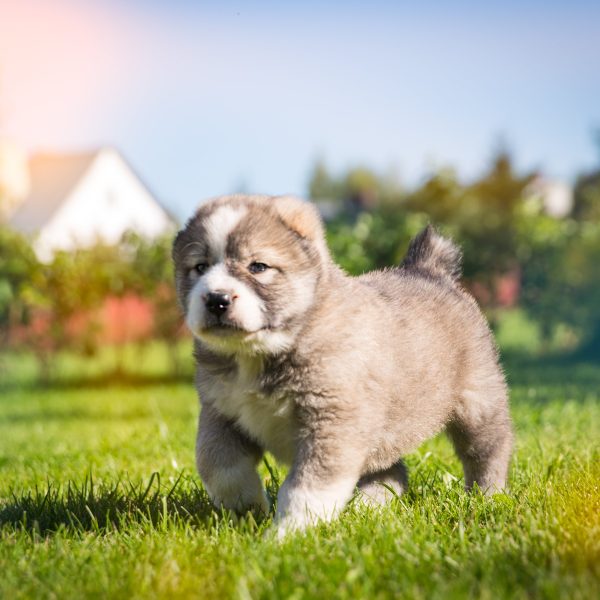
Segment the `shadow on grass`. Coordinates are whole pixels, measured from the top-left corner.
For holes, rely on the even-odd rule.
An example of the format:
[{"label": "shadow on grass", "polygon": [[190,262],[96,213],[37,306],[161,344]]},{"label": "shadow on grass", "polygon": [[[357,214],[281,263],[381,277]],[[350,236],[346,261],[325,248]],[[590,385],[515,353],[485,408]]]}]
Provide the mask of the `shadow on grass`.
[{"label": "shadow on grass", "polygon": [[515,352],[503,352],[501,360],[506,373],[508,382],[510,386],[529,385],[542,385],[546,386],[561,385],[574,385],[600,389],[600,362],[590,357],[582,357],[576,354],[561,354],[538,357]]},{"label": "shadow on grass", "polygon": [[[182,472],[175,483],[168,486],[161,483],[159,473],[153,473],[147,485],[120,481],[111,486],[95,485],[92,476],[88,475],[80,486],[70,481],[64,489],[49,483],[44,490],[37,489],[19,494],[13,492],[8,499],[0,503],[0,530],[25,531],[33,535],[45,536],[64,530],[74,533],[96,532],[103,533],[128,529],[135,525],[148,529],[159,529],[164,527],[181,526],[204,529],[214,527],[218,521],[256,526],[257,522],[251,517],[240,520],[227,511],[215,511],[206,492],[193,477],[184,477]],[[267,494],[272,498],[276,497],[276,488],[267,486]]]},{"label": "shadow on grass", "polygon": [[190,478],[183,487],[181,477],[169,488],[161,484],[159,473],[154,473],[146,486],[129,482],[118,482],[111,487],[95,485],[91,475],[86,477],[82,485],[69,482],[64,490],[49,483],[45,490],[36,489],[19,495],[14,493],[0,505],[0,528],[10,528],[38,533],[43,535],[64,529],[81,532],[118,530],[128,527],[133,523],[154,527],[166,522],[184,520],[195,526],[206,525],[215,514],[206,492]]}]

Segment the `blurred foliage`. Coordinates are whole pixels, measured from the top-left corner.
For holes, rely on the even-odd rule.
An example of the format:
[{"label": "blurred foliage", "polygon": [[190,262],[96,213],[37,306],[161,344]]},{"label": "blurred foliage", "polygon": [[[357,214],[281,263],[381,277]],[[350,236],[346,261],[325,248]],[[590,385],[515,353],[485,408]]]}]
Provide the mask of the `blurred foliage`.
[{"label": "blurred foliage", "polygon": [[[382,176],[363,168],[352,169],[337,179],[328,173],[323,162],[317,162],[309,187],[316,203],[330,202],[338,208],[330,224],[330,239],[337,257],[350,272],[356,273],[368,268],[397,264],[401,260],[409,239],[415,232],[413,227],[431,221],[461,242],[465,254],[464,271],[466,279],[470,281],[478,280],[490,286],[497,275],[512,270],[517,264],[516,248],[519,215],[525,200],[525,191],[533,175],[516,175],[509,155],[503,151],[496,156],[489,171],[471,184],[462,184],[453,170],[445,169],[433,174],[414,190],[406,192],[391,177]],[[360,248],[350,242],[335,240],[339,236],[355,235]],[[366,197],[377,200],[357,204],[352,200],[358,197]],[[358,258],[354,264],[352,257]]]},{"label": "blurred foliage", "polygon": [[426,225],[427,221],[426,215],[393,210],[388,204],[377,211],[360,213],[355,221],[351,222],[343,218],[339,218],[331,222],[328,227],[328,240],[329,246],[337,262],[347,271],[354,274],[359,274],[374,269],[400,263],[412,237]]},{"label": "blurred foliage", "polygon": [[[516,286],[514,297],[542,340],[556,339],[559,330],[566,345],[600,357],[600,171],[589,173],[577,180],[572,213],[562,220],[547,215],[540,198],[528,190],[532,175],[516,173],[508,152],[500,151],[483,174],[472,182],[463,183],[451,169],[438,170],[411,190],[404,189],[393,173],[381,174],[360,165],[339,175],[332,174],[322,160],[316,163],[309,185],[310,194],[327,216],[327,239],[337,262],[347,271],[354,274],[401,263],[411,238],[430,221],[461,244],[464,252],[464,284],[473,291],[493,318],[503,303],[499,289],[507,280]],[[101,340],[99,315],[106,298],[135,296],[150,304],[153,317],[151,337],[173,347],[181,332],[181,318],[174,291],[171,258],[171,236],[150,240],[130,232],[114,247],[101,244],[71,252],[57,252],[50,263],[38,262],[29,240],[4,226],[0,228],[0,342],[28,346],[48,368],[53,354],[67,348],[86,355],[95,353]],[[172,369],[179,370],[179,358],[174,351]],[[66,326],[79,318],[79,327]]]},{"label": "blurred foliage", "polygon": [[476,281],[488,289],[490,298],[494,297],[494,288],[498,275],[509,272],[517,266],[516,248],[518,244],[517,229],[518,212],[524,201],[526,188],[533,175],[520,176],[515,173],[509,155],[502,151],[494,160],[488,172],[471,184],[462,185],[453,172],[443,172],[434,176],[407,198],[407,209],[424,211],[436,223],[447,226],[449,232],[461,243],[464,255],[463,270],[465,278],[469,281]]},{"label": "blurred foliage", "polygon": [[[60,350],[69,349],[85,355],[95,354],[101,341],[100,312],[107,298],[118,298],[133,295],[147,302],[152,310],[152,338],[175,342],[180,331],[181,318],[172,283],[171,245],[172,237],[168,235],[152,240],[128,232],[118,245],[99,244],[73,251],[57,251],[49,263],[39,262],[28,239],[4,226],[0,231],[0,333],[3,343],[32,350],[41,363],[44,375],[48,377],[53,356]],[[172,357],[173,369],[178,371],[180,359],[175,351]]]},{"label": "blurred foliage", "polygon": [[524,308],[541,323],[546,340],[561,323],[569,326],[580,343],[580,353],[600,357],[600,221],[590,222],[579,222],[571,219],[555,220],[548,217],[539,217],[535,219],[529,219],[526,226],[527,244],[521,244],[522,272],[522,287],[521,302]]},{"label": "blurred foliage", "polygon": [[[600,169],[581,174],[577,179],[574,190],[574,198],[571,216],[578,221],[583,221],[587,220],[597,222],[600,220]],[[594,140],[600,159],[600,128],[594,132]]]},{"label": "blurred foliage", "polygon": [[[171,253],[173,239],[171,235],[164,235],[157,239],[149,239],[131,232],[124,236],[123,243],[128,259],[128,269],[132,280],[130,285],[130,289],[151,303],[153,310],[153,338],[171,343],[175,341],[181,332],[181,314],[175,291],[173,280],[173,268]],[[170,354],[173,370],[178,373],[181,368],[178,352],[174,351]]]},{"label": "blurred foliage", "polygon": [[[556,330],[562,328],[565,345],[574,346],[578,343],[582,352],[600,357],[600,171],[580,177],[577,183],[572,214],[562,220],[547,215],[540,198],[531,192],[529,186],[535,174],[519,174],[515,170],[509,153],[501,149],[494,158],[488,170],[472,182],[462,183],[452,169],[443,169],[432,174],[413,190],[406,191],[391,178],[365,169],[353,169],[337,177],[330,173],[322,161],[316,163],[309,187],[313,200],[330,210],[335,207],[328,224],[329,243],[336,260],[349,272],[353,274],[400,263],[411,237],[427,222],[432,222],[461,245],[464,253],[464,284],[473,291],[492,317],[502,302],[500,287],[510,279],[516,287],[515,298],[538,327],[543,340],[556,339]],[[356,202],[357,197],[375,198],[374,202]]]},{"label": "blurred foliage", "polygon": [[576,183],[574,191],[574,200],[572,216],[579,221],[588,220],[596,221],[600,220],[600,172],[593,172],[579,177]]},{"label": "blurred foliage", "polygon": [[[54,254],[52,262],[42,265],[43,279],[42,289],[45,302],[42,306],[48,318],[49,330],[37,333],[47,333],[46,342],[51,352],[68,347],[82,353],[90,355],[96,353],[101,328],[99,310],[107,297],[121,297],[136,290],[137,277],[122,245],[110,246],[99,243],[89,248],[83,248],[72,251],[59,251]],[[70,331],[65,326],[69,320],[84,315],[75,331]]]},{"label": "blurred foliage", "polygon": [[4,334],[2,338],[5,342],[5,335],[12,323],[21,322],[26,322],[28,317],[28,307],[40,299],[39,288],[42,281],[40,266],[28,241],[25,237],[5,226],[0,225],[0,333]]},{"label": "blurred foliage", "polygon": [[355,217],[365,210],[370,210],[381,204],[393,204],[401,190],[394,173],[380,175],[365,166],[357,166],[350,169],[339,178],[332,176],[323,160],[318,160],[315,164],[308,188],[310,198],[323,206],[329,204],[335,213],[343,213],[345,217]]}]

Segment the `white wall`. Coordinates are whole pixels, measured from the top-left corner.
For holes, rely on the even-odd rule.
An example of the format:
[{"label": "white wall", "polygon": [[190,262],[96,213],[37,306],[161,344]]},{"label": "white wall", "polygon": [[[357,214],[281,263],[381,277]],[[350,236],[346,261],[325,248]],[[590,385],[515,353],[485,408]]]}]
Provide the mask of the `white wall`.
[{"label": "white wall", "polygon": [[149,237],[154,237],[174,229],[174,225],[166,212],[155,201],[117,152],[111,149],[103,149],[61,206],[40,232],[35,244],[36,253],[43,260],[49,260],[54,250],[89,246],[100,240],[109,243],[116,243],[125,231],[132,230]]}]

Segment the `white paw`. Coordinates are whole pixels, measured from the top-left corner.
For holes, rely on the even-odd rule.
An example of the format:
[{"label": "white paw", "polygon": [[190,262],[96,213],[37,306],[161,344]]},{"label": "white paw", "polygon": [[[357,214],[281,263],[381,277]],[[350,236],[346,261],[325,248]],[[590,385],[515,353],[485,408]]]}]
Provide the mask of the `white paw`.
[{"label": "white paw", "polygon": [[286,480],[281,487],[279,492],[276,519],[277,534],[280,539],[292,531],[301,531],[320,522],[328,522],[335,518],[344,508],[352,493],[356,483],[356,479],[346,479],[333,482],[325,486],[314,487],[302,486],[295,486]]},{"label": "white paw", "polygon": [[250,511],[256,514],[268,515],[270,508],[266,495],[261,490],[261,494],[248,494],[246,490],[241,490],[238,492],[233,492],[226,495],[208,494],[213,504],[216,508],[224,508],[239,513]]},{"label": "white paw", "polygon": [[291,534],[303,532],[311,523],[310,521],[300,522],[299,520],[292,517],[293,518],[285,518],[277,521],[273,528],[276,536],[279,541]]},{"label": "white paw", "polygon": [[218,508],[223,508],[240,513],[250,510],[267,515],[269,511],[269,504],[260,479],[254,468],[249,469],[247,464],[242,463],[236,467],[219,471],[211,476],[209,480],[203,482],[213,504]]}]

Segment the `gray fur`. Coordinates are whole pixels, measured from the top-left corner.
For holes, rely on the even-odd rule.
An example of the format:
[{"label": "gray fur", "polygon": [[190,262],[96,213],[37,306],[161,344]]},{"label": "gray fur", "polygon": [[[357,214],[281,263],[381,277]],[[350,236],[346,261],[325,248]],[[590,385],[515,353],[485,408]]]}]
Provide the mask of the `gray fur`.
[{"label": "gray fur", "polygon": [[408,249],[407,254],[402,264],[408,269],[422,270],[438,276],[446,276],[457,282],[461,276],[462,253],[458,247],[450,241],[438,235],[432,226],[429,225],[413,239]]},{"label": "gray fur", "polygon": [[[260,333],[273,349],[261,350],[247,341],[252,337],[234,317],[222,333],[226,342],[215,338],[208,317],[196,331],[197,386],[202,404],[197,449],[198,470],[215,504],[238,510],[266,510],[266,502],[255,467],[265,449],[290,466],[290,472],[280,490],[276,518],[280,532],[305,527],[318,519],[331,520],[344,506],[357,486],[369,501],[384,501],[389,495],[376,488],[381,481],[401,494],[407,483],[402,457],[442,430],[447,430],[463,464],[467,489],[476,484],[486,492],[504,489],[513,442],[506,386],[491,333],[474,300],[459,284],[460,249],[429,227],[415,238],[401,266],[354,277],[347,276],[332,261],[324,243],[323,228],[313,206],[296,199],[236,196],[220,198],[202,207],[176,239],[174,250],[178,295],[188,318],[194,290],[204,289],[190,270],[190,253],[203,247],[203,224],[217,206],[244,206],[245,213],[229,234],[224,264],[235,281],[241,281],[262,306],[264,329]],[[267,275],[249,276],[247,262],[265,255],[279,262]]]}]

